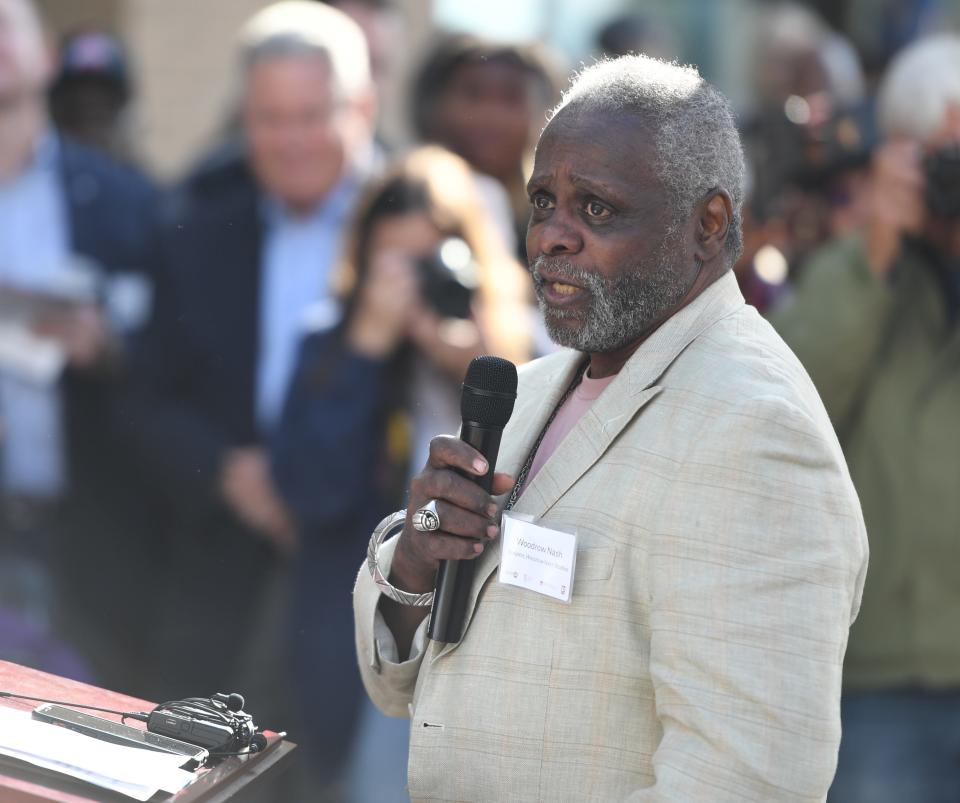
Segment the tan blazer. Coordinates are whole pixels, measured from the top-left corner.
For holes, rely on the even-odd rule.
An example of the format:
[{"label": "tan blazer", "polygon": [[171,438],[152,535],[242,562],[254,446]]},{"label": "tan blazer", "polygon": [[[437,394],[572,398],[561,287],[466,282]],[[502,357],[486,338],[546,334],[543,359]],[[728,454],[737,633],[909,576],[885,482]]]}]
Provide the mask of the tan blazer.
[{"label": "tan blazer", "polygon": [[[797,360],[765,321],[744,300],[729,273],[664,324],[643,344],[537,474],[517,504],[517,511],[578,530],[579,544],[571,605],[496,582],[499,548],[489,548],[478,560],[467,630],[459,646],[429,643],[420,657],[400,665],[390,660],[391,645],[373,636],[378,591],[363,567],[355,591],[358,654],[364,681],[372,700],[388,714],[411,717],[409,791],[414,800],[475,801],[822,801],[833,777],[840,735],[839,707],[842,663],[850,624],[858,609],[867,562],[867,543],[860,507],[834,433],[812,384]],[[566,350],[523,367],[518,400],[504,437],[497,469],[516,473],[583,356]]]}]

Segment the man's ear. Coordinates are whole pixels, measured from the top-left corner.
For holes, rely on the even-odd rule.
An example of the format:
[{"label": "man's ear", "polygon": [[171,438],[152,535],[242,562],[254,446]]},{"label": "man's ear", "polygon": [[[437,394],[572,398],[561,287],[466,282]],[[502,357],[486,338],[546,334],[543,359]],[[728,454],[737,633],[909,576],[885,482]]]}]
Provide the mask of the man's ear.
[{"label": "man's ear", "polygon": [[710,192],[699,204],[697,210],[696,246],[695,253],[704,262],[709,262],[718,256],[722,251],[733,216],[732,200],[727,192],[722,189],[717,189]]}]

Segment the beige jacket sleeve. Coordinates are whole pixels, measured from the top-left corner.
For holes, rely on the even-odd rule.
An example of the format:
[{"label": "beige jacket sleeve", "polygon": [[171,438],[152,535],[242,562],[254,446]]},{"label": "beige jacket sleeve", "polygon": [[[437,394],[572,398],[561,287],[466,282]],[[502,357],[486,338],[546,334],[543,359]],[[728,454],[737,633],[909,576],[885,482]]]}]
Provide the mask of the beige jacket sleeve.
[{"label": "beige jacket sleeve", "polygon": [[[410,659],[399,663],[395,642],[377,610],[381,595],[365,563],[360,569],[354,591],[354,611],[357,654],[363,683],[373,703],[387,716],[409,717],[409,710],[424,652],[423,648],[427,618],[418,630]],[[390,565],[397,540],[395,536],[383,544],[379,556],[379,563],[384,575],[389,576]]]},{"label": "beige jacket sleeve", "polygon": [[707,422],[681,467],[678,480],[664,497],[650,549],[648,582],[651,596],[651,670],[657,714],[664,734],[653,757],[656,785],[633,793],[628,799],[637,803],[677,801],[823,801],[833,777],[840,738],[839,701],[842,666],[849,626],[858,611],[867,562],[867,545],[858,503],[836,441],[797,407],[779,398],[755,399]]}]

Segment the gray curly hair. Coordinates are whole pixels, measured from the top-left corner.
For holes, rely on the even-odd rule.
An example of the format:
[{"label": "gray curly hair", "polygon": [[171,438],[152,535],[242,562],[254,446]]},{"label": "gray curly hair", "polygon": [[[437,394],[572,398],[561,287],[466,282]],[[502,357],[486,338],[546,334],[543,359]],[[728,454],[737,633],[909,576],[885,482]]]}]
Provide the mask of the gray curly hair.
[{"label": "gray curly hair", "polygon": [[641,55],[629,55],[596,63],[580,71],[550,116],[551,120],[565,108],[590,113],[627,112],[637,114],[652,129],[658,161],[656,171],[669,196],[672,224],[667,237],[675,235],[696,205],[711,190],[724,189],[731,199],[734,210],[724,247],[731,266],[742,250],[742,206],[745,189],[745,165],[741,143],[730,104],[720,92],[701,77],[695,67],[678,65]]}]

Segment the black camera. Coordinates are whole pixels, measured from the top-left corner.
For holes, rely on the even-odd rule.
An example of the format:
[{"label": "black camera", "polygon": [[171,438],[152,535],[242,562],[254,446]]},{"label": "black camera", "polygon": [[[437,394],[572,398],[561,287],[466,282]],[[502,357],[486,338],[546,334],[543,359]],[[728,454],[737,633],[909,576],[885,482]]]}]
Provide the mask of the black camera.
[{"label": "black camera", "polygon": [[471,306],[478,283],[478,270],[471,251],[465,240],[454,237],[443,241],[433,253],[418,260],[422,299],[442,318],[467,319],[471,317]]},{"label": "black camera", "polygon": [[925,184],[925,199],[929,212],[935,217],[948,220],[960,219],[960,143],[954,143],[933,153],[924,159],[923,165]]}]

